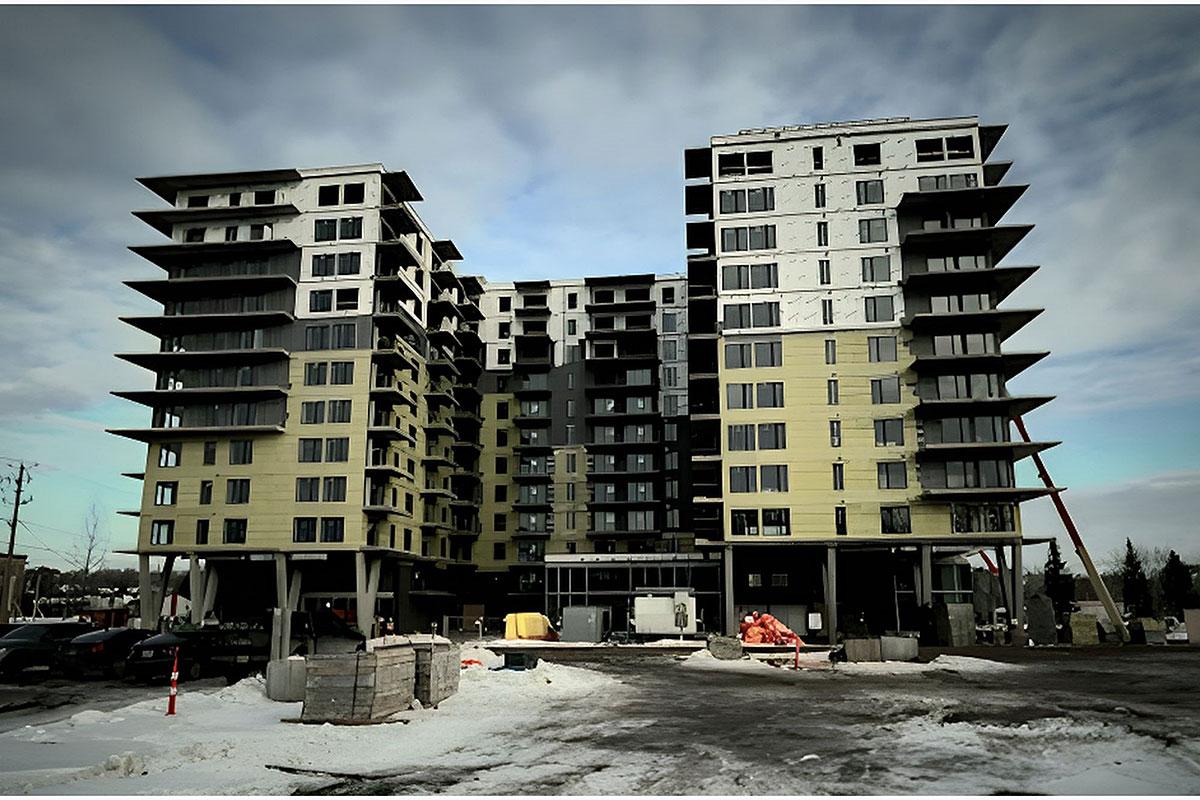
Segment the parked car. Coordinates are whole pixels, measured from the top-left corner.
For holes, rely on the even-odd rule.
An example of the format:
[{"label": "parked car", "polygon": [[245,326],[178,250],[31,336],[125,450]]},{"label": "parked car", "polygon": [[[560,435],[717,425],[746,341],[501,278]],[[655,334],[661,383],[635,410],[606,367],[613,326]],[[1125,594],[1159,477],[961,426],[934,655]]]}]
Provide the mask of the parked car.
[{"label": "parked car", "polygon": [[74,677],[99,672],[111,677],[124,677],[128,654],[134,645],[152,635],[152,631],[130,628],[115,627],[87,632],[74,638],[60,648],[56,656],[55,665],[61,673]]},{"label": "parked car", "polygon": [[0,678],[13,678],[30,669],[51,666],[59,648],[75,637],[94,629],[89,623],[69,621],[49,621],[23,625],[0,637]]},{"label": "parked car", "polygon": [[125,666],[125,678],[146,681],[166,679],[170,677],[177,649],[179,658],[179,676],[181,680],[199,678],[212,671],[209,664],[212,638],[203,628],[194,630],[158,633],[133,644],[129,649]]}]

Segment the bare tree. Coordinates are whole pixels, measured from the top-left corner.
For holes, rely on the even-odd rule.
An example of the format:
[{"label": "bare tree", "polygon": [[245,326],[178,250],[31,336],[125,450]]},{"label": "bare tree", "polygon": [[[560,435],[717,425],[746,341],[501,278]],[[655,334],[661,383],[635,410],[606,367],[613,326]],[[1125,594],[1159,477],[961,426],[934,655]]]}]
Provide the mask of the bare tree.
[{"label": "bare tree", "polygon": [[65,558],[70,566],[76,571],[81,594],[86,593],[89,587],[89,578],[98,570],[102,568],[108,547],[108,534],[102,525],[100,511],[93,501],[85,515],[81,535],[69,553],[65,554]]}]

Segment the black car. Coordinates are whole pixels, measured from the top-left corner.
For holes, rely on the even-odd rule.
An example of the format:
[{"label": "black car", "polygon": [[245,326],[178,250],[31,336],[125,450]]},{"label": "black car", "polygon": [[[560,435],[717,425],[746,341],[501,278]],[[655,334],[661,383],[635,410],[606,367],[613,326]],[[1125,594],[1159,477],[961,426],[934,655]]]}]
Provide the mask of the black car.
[{"label": "black car", "polygon": [[51,666],[60,647],[75,637],[95,629],[90,623],[64,621],[60,622],[41,622],[24,625],[9,632],[0,638],[0,678],[13,678],[32,668]]},{"label": "black car", "polygon": [[206,628],[165,632],[156,634],[136,643],[131,647],[126,660],[125,675],[127,679],[146,681],[169,679],[178,648],[179,680],[193,680],[215,673],[211,662],[214,637]]},{"label": "black car", "polygon": [[121,678],[125,675],[126,661],[132,647],[152,635],[153,631],[131,628],[109,628],[101,630],[92,631],[73,638],[59,649],[54,665],[63,674],[76,677],[91,673],[99,672],[111,677]]}]

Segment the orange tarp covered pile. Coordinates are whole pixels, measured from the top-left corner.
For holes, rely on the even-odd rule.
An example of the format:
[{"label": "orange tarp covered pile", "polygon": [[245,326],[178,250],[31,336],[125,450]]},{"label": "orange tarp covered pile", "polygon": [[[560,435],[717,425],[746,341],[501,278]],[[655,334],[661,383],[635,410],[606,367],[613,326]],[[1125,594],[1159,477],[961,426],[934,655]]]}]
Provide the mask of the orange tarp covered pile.
[{"label": "orange tarp covered pile", "polygon": [[740,637],[745,644],[804,644],[798,635],[771,614],[761,614],[756,611],[751,615],[745,617],[740,624]]}]

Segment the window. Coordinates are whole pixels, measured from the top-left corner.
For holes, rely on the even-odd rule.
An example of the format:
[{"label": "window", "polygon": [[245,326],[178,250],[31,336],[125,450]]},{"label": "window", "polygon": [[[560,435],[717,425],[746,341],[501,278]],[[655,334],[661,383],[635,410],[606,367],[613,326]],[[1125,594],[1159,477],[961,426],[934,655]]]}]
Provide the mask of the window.
[{"label": "window", "polygon": [[902,489],[907,488],[907,474],[905,461],[898,462],[881,462],[877,463],[878,481],[878,489]]},{"label": "window", "polygon": [[[773,509],[763,509],[763,536],[785,536],[790,535],[790,508],[775,508]],[[773,574],[772,579],[772,586],[787,586],[787,575]]]},{"label": "window", "polygon": [[820,285],[831,285],[831,264],[829,259],[818,259],[818,277]]},{"label": "window", "polygon": [[917,139],[915,142],[916,150],[916,159],[918,163],[944,160],[945,156],[945,152],[942,138]]},{"label": "window", "polygon": [[187,198],[187,208],[201,208],[208,207],[209,203],[209,195],[193,195]]},{"label": "window", "polygon": [[339,323],[332,326],[333,334],[333,341],[332,345],[334,349],[353,349],[356,345],[356,327],[354,323]]},{"label": "window", "polygon": [[316,541],[317,518],[313,517],[298,517],[293,519],[293,541],[297,543],[312,543]]},{"label": "window", "polygon": [[835,535],[843,536],[847,534],[847,521],[846,508],[843,506],[835,507]]},{"label": "window", "polygon": [[329,349],[329,344],[330,340],[329,335],[330,330],[328,325],[306,326],[305,335],[305,348],[310,351],[317,350],[324,350]]},{"label": "window", "polygon": [[181,457],[182,447],[182,443],[165,443],[160,445],[160,450],[158,462],[158,466],[166,468],[179,466]]},{"label": "window", "polygon": [[238,240],[238,236],[239,230],[238,226],[227,226],[225,229],[225,242],[234,242]]},{"label": "window", "polygon": [[204,241],[206,228],[201,227],[187,229],[185,232],[185,243],[200,243]]},{"label": "window", "polygon": [[751,424],[733,425],[728,426],[728,449],[731,451],[751,451],[755,450],[755,427]]},{"label": "window", "polygon": [[195,540],[195,544],[200,545],[204,545],[208,544],[208,539],[210,523],[209,519],[198,519],[196,525]]},{"label": "window", "polygon": [[225,519],[223,527],[223,542],[226,544],[245,544],[247,535],[247,521],[244,517],[239,519]]},{"label": "window", "polygon": [[755,467],[751,466],[745,467],[731,467],[729,471],[730,475],[730,491],[737,493],[756,492],[756,480]]},{"label": "window", "polygon": [[315,401],[311,402],[302,402],[301,409],[301,424],[320,424],[324,422],[324,415],[325,405],[324,401]]},{"label": "window", "polygon": [[344,462],[348,461],[349,437],[334,437],[325,440],[325,446],[326,450],[325,457],[325,462]]},{"label": "window", "polygon": [[353,362],[335,362],[330,363],[330,383],[334,385],[349,385],[353,383]]},{"label": "window", "polygon": [[788,469],[786,465],[765,465],[760,468],[761,476],[761,490],[764,492],[788,492]]},{"label": "window", "polygon": [[774,225],[760,225],[754,226],[722,229],[722,250],[726,252],[767,249],[776,247],[776,229]]},{"label": "window", "polygon": [[735,536],[743,536],[747,535],[752,536],[758,535],[759,531],[758,521],[759,517],[758,510],[754,509],[738,510],[736,509],[731,511],[730,523],[730,533]]},{"label": "window", "polygon": [[853,146],[854,166],[873,166],[881,164],[881,149],[879,143],[869,143],[867,144],[858,144]]},{"label": "window", "polygon": [[674,313],[664,313],[662,317],[663,328],[663,332],[672,333],[677,331],[677,315]]},{"label": "window", "polygon": [[760,450],[786,449],[786,423],[760,423],[758,426],[758,444]]},{"label": "window", "polygon": [[829,243],[829,236],[828,221],[820,221],[816,223],[816,231],[817,247],[827,247]]},{"label": "window", "polygon": [[337,221],[334,219],[317,219],[314,223],[314,241],[333,241],[337,239]]},{"label": "window", "polygon": [[346,500],[347,478],[344,476],[330,476],[323,479],[323,497],[325,502],[343,502]]},{"label": "window", "polygon": [[1015,514],[1013,505],[964,505],[954,504],[952,508],[952,528],[955,533],[986,532],[1011,532],[1015,530]]},{"label": "window", "polygon": [[340,187],[337,185],[323,185],[318,188],[318,206],[334,206],[339,204],[339,191]]},{"label": "window", "polygon": [[340,239],[356,239],[362,237],[362,217],[348,217],[340,219],[338,235]]},{"label": "window", "polygon": [[[765,327],[776,327],[780,325],[780,302],[765,302],[751,304],[751,316],[752,326],[756,328]],[[673,324],[670,330],[674,330]]]},{"label": "window", "polygon": [[788,587],[788,573],[773,573],[771,576],[771,586],[776,587]]},{"label": "window", "polygon": [[301,438],[299,441],[299,455],[298,460],[302,463],[315,463],[321,461],[322,447],[323,441],[318,438]]},{"label": "window", "polygon": [[151,529],[151,545],[168,545],[173,543],[173,537],[174,521],[170,520],[157,520],[152,522]]},{"label": "window", "polygon": [[783,382],[765,382],[757,384],[757,403],[760,408],[776,408],[784,406],[784,386]]},{"label": "window", "polygon": [[844,464],[840,462],[832,463],[832,488],[836,491],[840,491],[845,489],[844,472]]},{"label": "window", "polygon": [[323,517],[321,520],[321,529],[320,538],[322,542],[340,542],[344,541],[344,518],[340,517]]},{"label": "window", "polygon": [[719,192],[719,206],[721,214],[741,213],[746,211],[746,190],[725,190]]},{"label": "window", "polygon": [[782,345],[781,341],[767,341],[754,343],[755,357],[755,365],[760,368],[765,367],[776,367],[782,365]]},{"label": "window", "polygon": [[343,186],[343,204],[359,204],[364,202],[365,196],[365,185],[362,183],[350,183]]},{"label": "window", "polygon": [[746,409],[753,408],[753,384],[749,383],[733,383],[727,385],[727,407],[731,409]]},{"label": "window", "polygon": [[753,366],[751,360],[751,344],[725,344],[725,365],[727,369],[742,368],[748,368]]},{"label": "window", "polygon": [[238,478],[234,479],[227,479],[226,484],[226,504],[243,504],[249,502],[250,494],[250,480],[245,478]]},{"label": "window", "polygon": [[511,363],[511,351],[508,349],[501,349],[497,351],[497,363],[500,365],[507,365]]},{"label": "window", "polygon": [[814,170],[822,170],[824,167],[823,152],[823,146],[814,146],[812,149],[812,166]]},{"label": "window", "polygon": [[203,447],[203,464],[208,465],[214,465],[216,462],[217,442],[213,441],[205,441]]},{"label": "window", "polygon": [[871,379],[872,404],[877,404],[896,403],[900,402],[900,385],[898,376],[890,376],[890,377]]},{"label": "window", "polygon": [[827,382],[827,405],[836,405],[839,401],[839,388],[837,379],[829,379]]},{"label": "window", "polygon": [[178,482],[157,482],[155,489],[155,496],[154,503],[156,506],[175,505],[177,497],[178,486]]},{"label": "window", "polygon": [[836,340],[832,339],[826,339],[824,343],[825,363],[831,365],[837,363],[836,344]]},{"label": "window", "polygon": [[300,477],[296,479],[296,502],[314,502],[319,501],[319,491],[320,479],[316,477]]},{"label": "window", "polygon": [[228,196],[228,205],[231,207],[239,207],[241,204],[241,192],[231,192]]},{"label": "window", "polygon": [[883,296],[874,296],[864,298],[866,321],[873,322],[894,321],[894,307],[893,298],[889,295]]},{"label": "window", "polygon": [[874,421],[875,439],[876,446],[892,446],[904,444],[903,419],[896,419],[883,419]]},{"label": "window", "polygon": [[757,588],[762,586],[762,578],[760,573],[748,573],[747,578],[747,585],[751,588]]},{"label": "window", "polygon": [[212,503],[213,485],[213,480],[203,480],[200,482],[199,497],[199,504],[204,505],[208,505]]},{"label": "window", "polygon": [[326,277],[334,275],[335,271],[336,256],[333,254],[319,254],[312,257],[312,275],[315,277]]},{"label": "window", "polygon": [[253,444],[252,440],[231,440],[229,447],[229,463],[232,465],[247,465],[252,463],[253,459]]},{"label": "window", "polygon": [[359,290],[356,288],[347,288],[345,289],[338,289],[336,293],[336,310],[357,310],[358,306],[358,296]]},{"label": "window", "polygon": [[821,299],[822,315],[822,324],[829,325],[833,324],[833,300],[829,298]]},{"label": "window", "polygon": [[841,447],[842,440],[841,421],[839,420],[829,420],[829,429],[830,447]]},{"label": "window", "polygon": [[728,153],[718,154],[718,176],[727,176],[757,174],[770,174],[772,170],[772,151],[750,151],[752,152]]},{"label": "window", "polygon": [[946,137],[945,142],[946,154],[948,159],[968,159],[974,157],[973,138],[968,135],[966,136]]},{"label": "window", "polygon": [[826,208],[826,185],[823,183],[818,183],[814,185],[814,204],[815,208]]},{"label": "window", "polygon": [[856,181],[856,196],[858,205],[879,204],[884,203],[884,189],[882,180]]},{"label": "window", "polygon": [[890,256],[886,255],[880,256],[865,257],[861,259],[862,267],[862,280],[865,282],[887,282],[891,280],[890,271]]},{"label": "window", "polygon": [[765,187],[761,188],[753,188],[747,190],[747,207],[750,212],[760,212],[771,211],[775,209],[774,192],[773,187]]},{"label": "window", "polygon": [[258,190],[254,192],[254,201],[255,205],[271,205],[275,203],[276,195],[276,191],[272,189],[265,190]]},{"label": "window", "polygon": [[728,290],[749,288],[749,265],[729,265],[722,267],[722,287]]},{"label": "window", "polygon": [[974,188],[978,186],[978,176],[973,173],[962,173],[958,174],[947,174],[931,176],[922,176],[918,178],[919,192],[950,189]]},{"label": "window", "polygon": [[328,403],[328,419],[330,423],[349,423],[351,420],[351,400],[330,400]]},{"label": "window", "polygon": [[778,285],[778,267],[777,263],[766,263],[762,264],[755,264],[750,266],[750,288],[754,289],[769,288],[776,288]]},{"label": "window", "polygon": [[893,362],[897,361],[897,337],[893,336],[873,336],[868,338],[869,362]]},{"label": "window", "polygon": [[887,222],[885,218],[873,218],[859,220],[859,235],[860,243],[870,243],[883,242],[887,241],[888,236],[887,231]]},{"label": "window", "polygon": [[495,462],[495,474],[508,474],[508,462],[506,457],[496,457]]},{"label": "window", "polygon": [[319,290],[317,291],[312,291],[309,296],[309,308],[310,312],[327,312],[332,310],[333,290]]},{"label": "window", "polygon": [[911,533],[910,509],[906,506],[899,506],[889,507],[885,506],[880,508],[881,516],[881,532],[885,534],[904,534]]},{"label": "window", "polygon": [[350,275],[359,274],[361,270],[361,253],[356,251],[350,252],[339,253],[337,257],[337,270],[339,275]]}]

